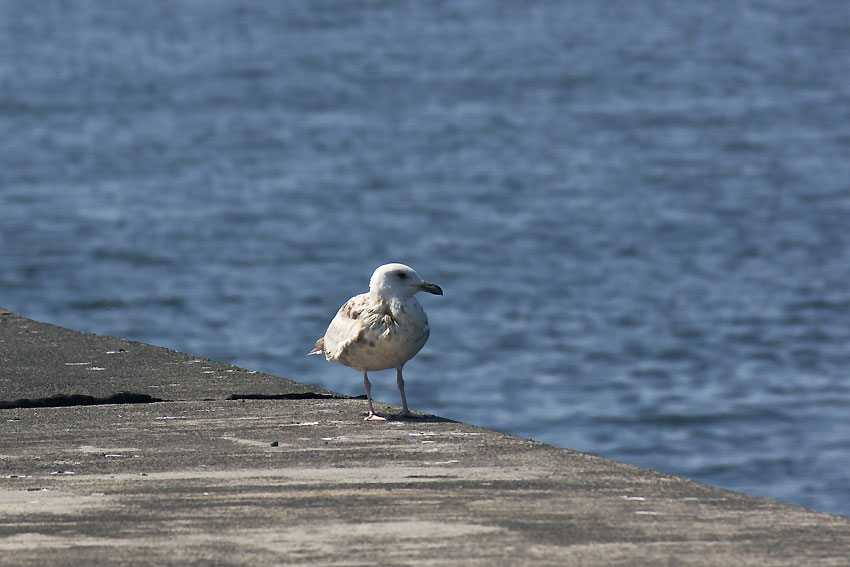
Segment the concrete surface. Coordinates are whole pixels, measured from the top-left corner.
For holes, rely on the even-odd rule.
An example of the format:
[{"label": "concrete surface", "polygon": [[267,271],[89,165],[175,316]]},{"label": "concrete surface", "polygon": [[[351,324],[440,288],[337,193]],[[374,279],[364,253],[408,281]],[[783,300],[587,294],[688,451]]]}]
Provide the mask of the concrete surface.
[{"label": "concrete surface", "polygon": [[[850,565],[850,521],[523,439],[432,416],[413,420],[364,423],[365,402],[286,380],[131,341],[79,333],[5,313],[0,318],[0,400],[7,409],[0,410],[0,565],[253,565],[578,565],[716,565],[791,566]],[[81,395],[105,402],[121,392],[169,401],[146,403],[34,407],[20,402]],[[236,394],[279,399],[226,399]],[[399,409],[378,403],[378,411],[391,412]]]}]

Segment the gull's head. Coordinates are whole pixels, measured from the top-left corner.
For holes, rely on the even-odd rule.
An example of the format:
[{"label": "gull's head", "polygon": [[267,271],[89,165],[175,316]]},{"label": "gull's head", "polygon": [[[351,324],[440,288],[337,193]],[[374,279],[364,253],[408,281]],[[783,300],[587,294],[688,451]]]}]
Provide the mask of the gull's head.
[{"label": "gull's head", "polygon": [[415,270],[403,264],[393,263],[377,267],[370,280],[370,291],[383,297],[396,297],[411,296],[419,291],[423,291],[437,295],[443,295],[442,289],[436,284],[424,281]]}]

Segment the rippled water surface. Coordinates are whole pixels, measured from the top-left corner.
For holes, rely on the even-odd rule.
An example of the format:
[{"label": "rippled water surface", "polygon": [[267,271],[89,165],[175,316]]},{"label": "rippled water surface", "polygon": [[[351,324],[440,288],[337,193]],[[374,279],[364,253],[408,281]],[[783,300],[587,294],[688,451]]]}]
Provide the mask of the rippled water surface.
[{"label": "rippled water surface", "polygon": [[[387,261],[404,261],[444,288],[445,297],[421,297],[432,322],[432,339],[406,369],[410,404],[417,409],[825,511],[850,515],[850,10],[846,2],[426,2],[246,2],[210,0],[200,2],[0,3],[0,304],[23,315],[83,330],[141,340],[350,393],[362,393],[358,373],[305,355],[342,302],[365,289],[372,269]],[[376,398],[398,403],[392,372],[373,376]]]}]

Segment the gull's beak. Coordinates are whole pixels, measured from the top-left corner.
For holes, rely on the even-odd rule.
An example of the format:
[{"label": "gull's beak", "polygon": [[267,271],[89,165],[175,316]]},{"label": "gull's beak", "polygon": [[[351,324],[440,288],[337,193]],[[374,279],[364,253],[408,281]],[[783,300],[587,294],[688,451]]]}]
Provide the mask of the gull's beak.
[{"label": "gull's beak", "polygon": [[419,287],[420,290],[436,295],[443,295],[443,290],[437,285],[433,283],[429,282],[423,282]]}]

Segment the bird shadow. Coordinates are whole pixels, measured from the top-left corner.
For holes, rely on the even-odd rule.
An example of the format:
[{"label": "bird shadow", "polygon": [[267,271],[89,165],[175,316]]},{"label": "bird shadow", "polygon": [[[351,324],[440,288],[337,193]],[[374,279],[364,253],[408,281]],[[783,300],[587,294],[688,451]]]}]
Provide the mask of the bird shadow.
[{"label": "bird shadow", "polygon": [[439,416],[428,414],[415,414],[411,416],[404,416],[400,414],[390,414],[385,416],[388,421],[416,423],[458,423],[457,421]]}]

